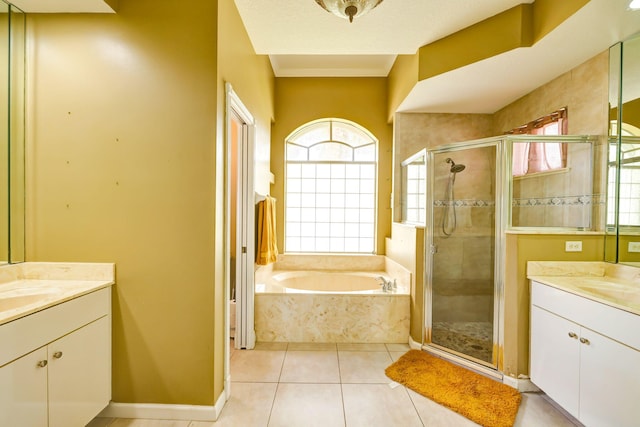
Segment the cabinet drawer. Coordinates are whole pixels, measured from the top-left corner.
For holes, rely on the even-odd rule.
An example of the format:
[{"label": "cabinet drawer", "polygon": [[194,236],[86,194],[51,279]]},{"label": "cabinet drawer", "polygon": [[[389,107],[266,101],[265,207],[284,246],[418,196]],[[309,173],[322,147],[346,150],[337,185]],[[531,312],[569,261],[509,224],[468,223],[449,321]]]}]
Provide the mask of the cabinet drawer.
[{"label": "cabinet drawer", "polygon": [[47,344],[64,335],[110,313],[111,297],[111,288],[108,287],[62,303],[5,324],[0,327],[0,367],[35,349]]},{"label": "cabinet drawer", "polygon": [[549,311],[634,348],[640,351],[640,334],[636,331],[640,330],[640,316],[625,311],[611,306],[546,285],[531,281],[531,304]]}]

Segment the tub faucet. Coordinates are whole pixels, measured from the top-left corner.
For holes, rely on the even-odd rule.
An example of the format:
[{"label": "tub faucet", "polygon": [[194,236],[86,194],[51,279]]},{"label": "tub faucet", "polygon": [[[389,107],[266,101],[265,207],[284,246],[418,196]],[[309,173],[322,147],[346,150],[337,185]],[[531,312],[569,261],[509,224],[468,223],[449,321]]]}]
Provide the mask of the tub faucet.
[{"label": "tub faucet", "polygon": [[392,283],[391,279],[388,280],[382,276],[379,276],[378,279],[381,280],[380,286],[382,287],[382,291],[386,293],[387,292],[393,292],[397,287],[395,279],[394,279]]}]

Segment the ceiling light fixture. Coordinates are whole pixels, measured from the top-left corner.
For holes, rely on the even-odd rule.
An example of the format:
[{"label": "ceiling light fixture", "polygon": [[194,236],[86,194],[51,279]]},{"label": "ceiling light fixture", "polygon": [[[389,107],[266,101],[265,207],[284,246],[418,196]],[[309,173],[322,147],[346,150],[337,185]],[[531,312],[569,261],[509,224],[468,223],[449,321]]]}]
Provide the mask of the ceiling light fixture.
[{"label": "ceiling light fixture", "polygon": [[348,19],[351,23],[355,17],[358,17],[363,15],[374,8],[384,0],[316,0],[316,3],[326,10],[341,18]]},{"label": "ceiling light fixture", "polygon": [[629,5],[629,8],[632,10],[639,10],[640,8],[640,0],[632,0]]}]

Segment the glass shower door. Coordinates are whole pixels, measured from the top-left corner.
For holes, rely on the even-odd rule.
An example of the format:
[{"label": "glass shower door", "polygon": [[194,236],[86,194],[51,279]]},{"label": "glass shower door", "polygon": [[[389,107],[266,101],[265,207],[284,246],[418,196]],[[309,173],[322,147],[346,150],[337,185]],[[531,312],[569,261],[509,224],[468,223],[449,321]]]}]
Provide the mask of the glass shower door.
[{"label": "glass shower door", "polygon": [[430,199],[431,216],[429,229],[431,256],[428,291],[430,298],[427,305],[431,316],[427,320],[427,344],[465,358],[491,366],[497,365],[494,355],[496,312],[495,306],[496,214],[497,175],[496,170],[497,144],[472,147],[459,147],[431,152],[429,157]]}]

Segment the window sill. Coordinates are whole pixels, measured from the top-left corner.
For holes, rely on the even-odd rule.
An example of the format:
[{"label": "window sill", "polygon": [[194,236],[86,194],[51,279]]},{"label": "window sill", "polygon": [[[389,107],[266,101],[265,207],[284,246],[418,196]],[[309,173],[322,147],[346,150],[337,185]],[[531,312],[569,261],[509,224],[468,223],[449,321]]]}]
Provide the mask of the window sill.
[{"label": "window sill", "polygon": [[551,170],[547,171],[532,173],[527,174],[519,176],[513,176],[513,180],[515,181],[520,180],[531,178],[535,178],[543,176],[548,176],[552,175],[569,173],[570,172],[570,168],[566,167],[564,168]]}]

